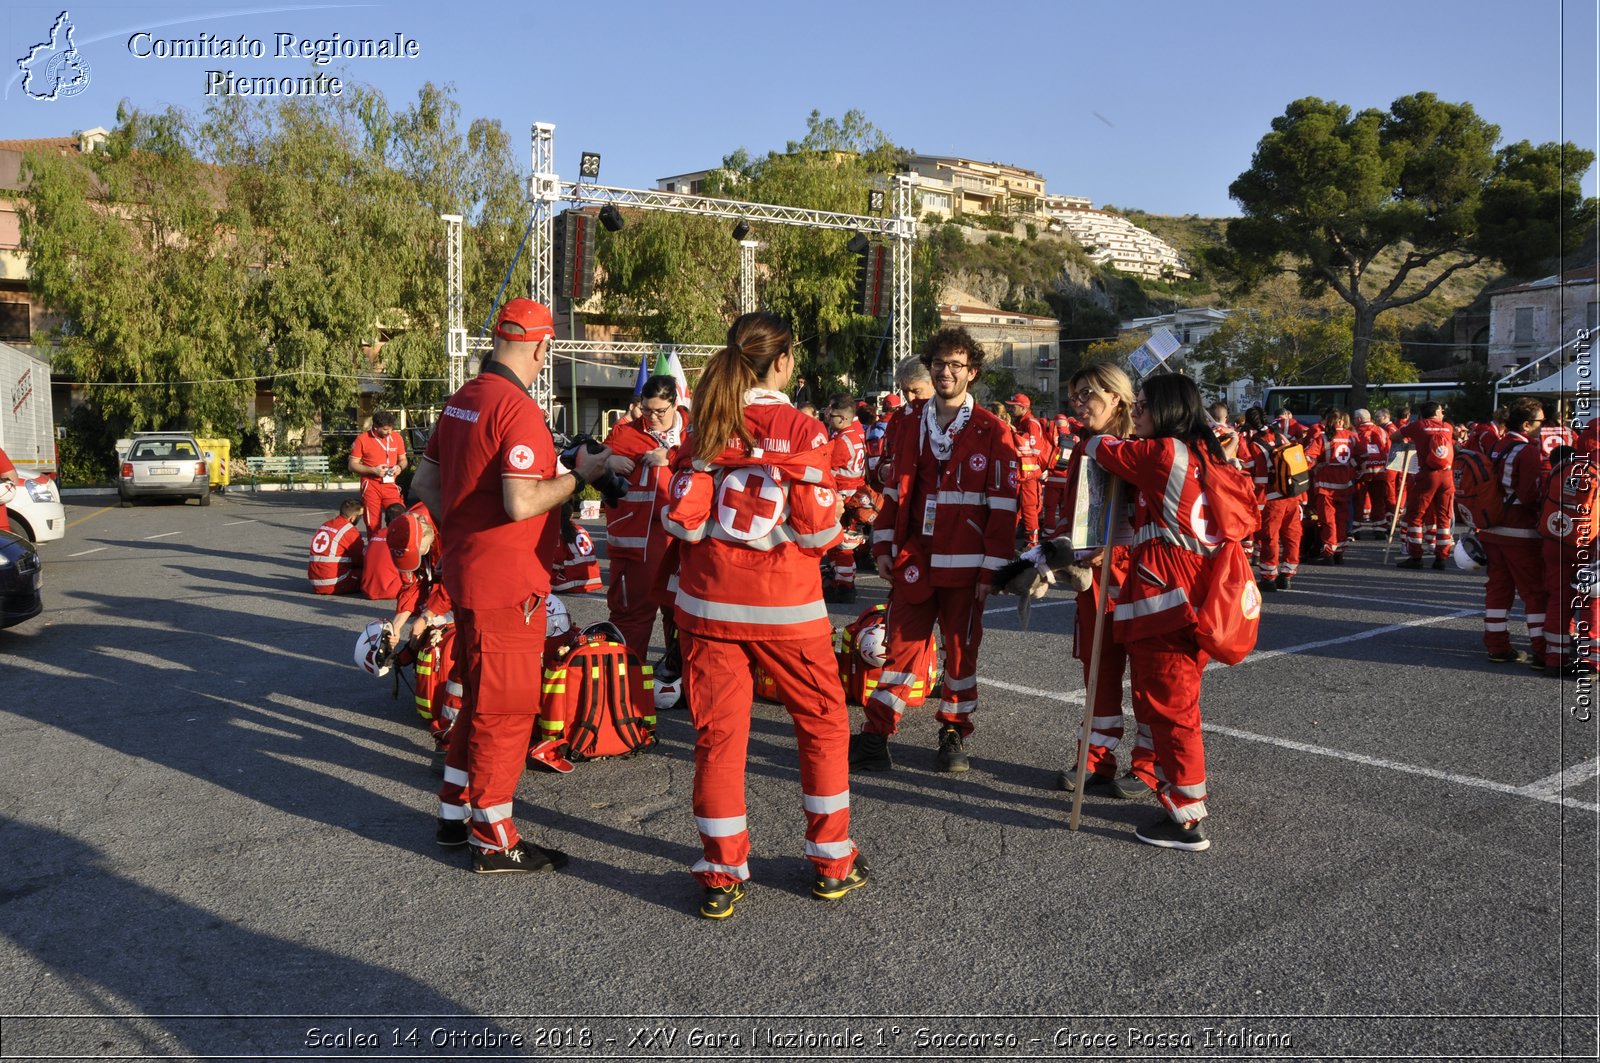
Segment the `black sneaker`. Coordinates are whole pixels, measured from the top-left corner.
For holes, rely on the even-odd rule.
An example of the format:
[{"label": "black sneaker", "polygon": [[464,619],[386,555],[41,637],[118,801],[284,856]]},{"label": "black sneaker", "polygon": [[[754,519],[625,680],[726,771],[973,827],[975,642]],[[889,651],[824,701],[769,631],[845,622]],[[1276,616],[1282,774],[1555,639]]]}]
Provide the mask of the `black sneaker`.
[{"label": "black sneaker", "polygon": [[1288,591],[1292,589],[1292,584],[1291,577],[1288,575],[1279,574],[1274,581],[1277,590],[1284,591]]},{"label": "black sneaker", "polygon": [[887,736],[871,732],[863,731],[851,736],[849,747],[849,766],[853,769],[872,771],[890,771],[893,766],[888,747]]},{"label": "black sneaker", "polygon": [[1342,566],[1344,563],[1344,552],[1341,550],[1331,554],[1332,563],[1336,566]]},{"label": "black sneaker", "polygon": [[700,916],[710,919],[724,919],[734,914],[735,903],[745,898],[745,889],[742,882],[727,886],[709,886],[705,888],[704,894],[699,910]]},{"label": "black sneaker", "polygon": [[1447,566],[1445,559],[1441,557],[1436,557],[1433,561],[1431,568],[1434,570],[1444,570]]},{"label": "black sneaker", "polygon": [[1421,569],[1423,565],[1421,557],[1409,557],[1397,563],[1396,567],[1400,569]]},{"label": "black sneaker", "polygon": [[1137,775],[1130,772],[1111,781],[1110,788],[1117,798],[1127,800],[1141,798],[1152,793],[1154,788]]},{"label": "black sneaker", "polygon": [[1534,671],[1542,673],[1546,671],[1546,666],[1543,659],[1530,654],[1527,658],[1525,663]]},{"label": "black sneaker", "polygon": [[858,851],[850,872],[842,879],[831,878],[819,874],[813,884],[812,895],[818,899],[837,900],[849,892],[868,884],[870,870],[866,858]]},{"label": "black sneaker", "polygon": [[470,833],[470,824],[464,820],[448,820],[441,817],[436,820],[436,828],[435,839],[437,844],[444,847],[454,848],[467,844]]},{"label": "black sneaker", "polygon": [[1194,822],[1193,826],[1185,828],[1174,821],[1164,812],[1159,818],[1136,830],[1135,835],[1138,840],[1146,844],[1189,851],[1202,851],[1209,848],[1210,842],[1206,835],[1203,820]]},{"label": "black sneaker", "polygon": [[479,849],[474,852],[473,871],[479,874],[512,873],[542,873],[557,870],[567,865],[568,857],[563,852],[539,846],[523,838],[512,848],[492,851]]},{"label": "black sneaker", "polygon": [[[1114,774],[1090,773],[1087,777],[1085,788],[1085,794],[1109,794],[1114,782]],[[1069,793],[1074,792],[1075,770],[1064,770],[1059,772],[1056,781],[1056,788]]]},{"label": "black sneaker", "polygon": [[1263,593],[1271,593],[1276,591],[1277,588],[1274,579],[1264,577],[1257,580],[1258,589]]},{"label": "black sneaker", "polygon": [[945,725],[940,729],[936,762],[936,770],[946,773],[962,773],[969,770],[970,762],[963,749],[963,740],[959,731],[954,725]]},{"label": "black sneaker", "polygon": [[1504,664],[1511,664],[1522,663],[1525,659],[1521,652],[1514,650],[1500,652],[1492,652],[1487,655],[1490,662]]}]

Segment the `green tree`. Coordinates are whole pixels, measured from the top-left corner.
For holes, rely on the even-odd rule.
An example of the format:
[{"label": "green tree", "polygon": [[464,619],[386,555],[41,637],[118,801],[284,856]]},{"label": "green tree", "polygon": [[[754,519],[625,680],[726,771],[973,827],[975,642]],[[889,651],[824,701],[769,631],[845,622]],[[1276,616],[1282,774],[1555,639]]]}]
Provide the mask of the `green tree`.
[{"label": "green tree", "polygon": [[[1355,343],[1352,316],[1348,309],[1324,301],[1321,307],[1304,308],[1286,304],[1233,314],[1215,331],[1197,344],[1190,358],[1204,366],[1206,381],[1214,388],[1247,376],[1260,384],[1315,383],[1341,383],[1349,380]],[[1403,358],[1398,335],[1389,324],[1380,322],[1368,350],[1368,376],[1374,384],[1410,382],[1418,379],[1416,367]],[[1352,400],[1356,406],[1364,405],[1364,400]]]},{"label": "green tree", "polygon": [[185,427],[205,433],[236,431],[258,347],[245,310],[249,261],[230,235],[237,221],[226,209],[226,175],[204,165],[186,146],[190,130],[179,111],[149,114],[123,107],[104,150],[71,159],[45,152],[29,154],[21,227],[22,245],[30,260],[29,290],[68,321],[57,340],[61,368],[87,386],[104,419],[116,430]]},{"label": "green tree", "polygon": [[1293,272],[1308,298],[1332,290],[1352,311],[1352,353],[1349,372],[1354,401],[1364,405],[1375,326],[1382,313],[1423,300],[1452,275],[1487,259],[1501,262],[1514,270],[1573,249],[1595,216],[1595,202],[1583,198],[1579,182],[1595,155],[1570,144],[1514,144],[1495,152],[1500,129],[1478,117],[1470,104],[1443,102],[1429,92],[1396,99],[1387,112],[1371,109],[1355,113],[1343,105],[1310,97],[1292,102],[1258,144],[1250,166],[1229,188],[1244,213],[1227,227],[1226,244],[1211,260],[1245,291],[1275,272]]}]

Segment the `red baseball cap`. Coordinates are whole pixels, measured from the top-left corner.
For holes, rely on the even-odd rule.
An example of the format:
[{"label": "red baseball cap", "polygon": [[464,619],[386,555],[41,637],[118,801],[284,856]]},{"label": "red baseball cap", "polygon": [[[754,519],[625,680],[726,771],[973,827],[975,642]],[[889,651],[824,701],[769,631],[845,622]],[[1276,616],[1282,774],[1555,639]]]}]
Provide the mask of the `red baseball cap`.
[{"label": "red baseball cap", "polygon": [[884,407],[890,409],[896,409],[904,405],[904,401],[901,395],[897,393],[889,393],[884,397],[883,402]]},{"label": "red baseball cap", "polygon": [[421,560],[420,545],[422,534],[420,519],[416,514],[406,513],[399,518],[386,529],[386,541],[397,571],[408,573],[415,572],[420,566]]},{"label": "red baseball cap", "polygon": [[[502,309],[495,330],[495,335],[505,340],[515,342],[536,342],[547,337],[553,338],[555,334],[551,312],[546,306],[528,298],[511,299]],[[508,324],[519,326],[521,331],[509,331],[502,327]]]},{"label": "red baseball cap", "polygon": [[1026,394],[1018,393],[1009,400],[1009,404],[1022,406],[1031,408],[1031,400]]}]

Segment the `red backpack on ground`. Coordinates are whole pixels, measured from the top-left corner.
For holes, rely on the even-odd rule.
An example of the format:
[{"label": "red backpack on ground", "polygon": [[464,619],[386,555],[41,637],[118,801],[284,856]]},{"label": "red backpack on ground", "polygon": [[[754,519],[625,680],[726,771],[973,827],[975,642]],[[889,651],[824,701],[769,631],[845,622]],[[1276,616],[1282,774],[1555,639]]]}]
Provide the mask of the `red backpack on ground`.
[{"label": "red backpack on ground", "polygon": [[612,625],[604,623],[590,626],[546,668],[535,742],[529,752],[529,761],[562,772],[572,771],[573,762],[630,755],[654,745],[656,721],[652,669],[629,652],[623,639]]},{"label": "red backpack on ground", "polygon": [[1259,632],[1261,594],[1242,543],[1259,529],[1259,517],[1251,479],[1230,466],[1216,466],[1210,462],[1201,468],[1201,481],[1208,500],[1214,526],[1223,541],[1201,571],[1202,598],[1196,608],[1196,641],[1209,656],[1230,666],[1242,662],[1256,646]]},{"label": "red backpack on ground", "polygon": [[1454,464],[1455,504],[1459,517],[1477,531],[1499,525],[1505,514],[1505,492],[1500,480],[1500,464],[1478,451],[1464,448],[1457,451]]},{"label": "red backpack on ground", "polygon": [[[883,669],[887,637],[886,623],[887,607],[882,603],[865,609],[856,620],[835,632],[835,649],[847,703],[864,707],[878,685]],[[930,695],[938,680],[938,647],[931,636],[925,650],[917,659],[913,672],[916,677],[905,699],[908,708],[920,706]]]}]

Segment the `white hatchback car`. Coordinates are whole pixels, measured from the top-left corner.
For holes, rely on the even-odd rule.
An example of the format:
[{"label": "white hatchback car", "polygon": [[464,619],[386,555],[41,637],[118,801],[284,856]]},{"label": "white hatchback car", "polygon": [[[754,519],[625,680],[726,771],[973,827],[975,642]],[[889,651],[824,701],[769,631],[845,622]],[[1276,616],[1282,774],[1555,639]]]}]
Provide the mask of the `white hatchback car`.
[{"label": "white hatchback car", "polygon": [[6,507],[12,531],[36,543],[61,539],[65,532],[66,519],[59,486],[53,478],[32,478],[22,480]]}]

